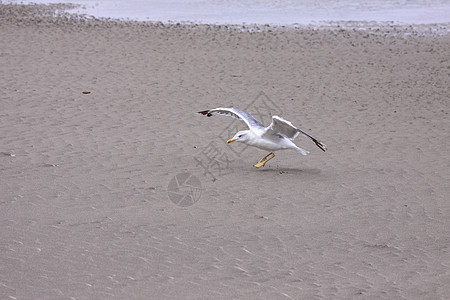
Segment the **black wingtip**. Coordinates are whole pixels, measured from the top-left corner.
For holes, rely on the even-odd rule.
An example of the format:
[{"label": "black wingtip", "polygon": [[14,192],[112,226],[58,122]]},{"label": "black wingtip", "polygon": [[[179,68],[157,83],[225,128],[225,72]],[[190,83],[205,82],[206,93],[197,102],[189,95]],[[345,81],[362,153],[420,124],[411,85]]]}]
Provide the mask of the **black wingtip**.
[{"label": "black wingtip", "polygon": [[327,148],[326,145],[317,140],[313,138],[314,143],[323,151],[326,152]]},{"label": "black wingtip", "polygon": [[323,143],[319,142],[316,143],[316,144],[322,151],[326,152],[327,148],[326,147]]},{"label": "black wingtip", "polygon": [[210,110],[207,110],[203,111],[197,112],[203,115],[207,115],[205,116],[210,117],[213,115],[208,111]]}]

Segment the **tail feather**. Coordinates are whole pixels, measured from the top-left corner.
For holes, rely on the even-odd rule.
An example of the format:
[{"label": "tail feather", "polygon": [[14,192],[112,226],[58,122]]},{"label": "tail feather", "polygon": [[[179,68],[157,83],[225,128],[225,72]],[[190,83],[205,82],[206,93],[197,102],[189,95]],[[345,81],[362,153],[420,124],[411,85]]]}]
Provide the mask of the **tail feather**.
[{"label": "tail feather", "polygon": [[309,154],[309,151],[308,151],[297,146],[296,148],[301,154],[305,156]]}]

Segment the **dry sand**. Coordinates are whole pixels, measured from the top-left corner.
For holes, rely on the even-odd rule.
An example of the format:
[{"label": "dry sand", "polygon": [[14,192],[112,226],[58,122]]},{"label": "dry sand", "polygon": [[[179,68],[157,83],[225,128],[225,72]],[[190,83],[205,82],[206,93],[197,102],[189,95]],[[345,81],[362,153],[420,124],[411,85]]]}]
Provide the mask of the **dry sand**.
[{"label": "dry sand", "polygon": [[[375,31],[291,29],[263,27],[260,33],[222,26],[170,25],[78,19],[65,16],[49,17],[41,6],[27,7],[0,5],[0,176],[0,299],[286,299],[444,299],[450,297],[450,187],[449,133],[450,37],[447,29],[439,34],[420,34],[409,28],[387,26]],[[306,158],[295,152],[281,152],[261,170],[251,166],[266,153],[256,149],[241,149],[223,142],[238,124],[225,117],[204,118],[197,111],[222,106],[246,108],[268,124],[268,114],[276,112],[328,145],[326,154],[305,138],[296,143],[312,152]],[[174,204],[168,198],[168,182],[181,173],[190,173],[196,202],[186,207]],[[190,195],[187,184],[178,193]]]}]

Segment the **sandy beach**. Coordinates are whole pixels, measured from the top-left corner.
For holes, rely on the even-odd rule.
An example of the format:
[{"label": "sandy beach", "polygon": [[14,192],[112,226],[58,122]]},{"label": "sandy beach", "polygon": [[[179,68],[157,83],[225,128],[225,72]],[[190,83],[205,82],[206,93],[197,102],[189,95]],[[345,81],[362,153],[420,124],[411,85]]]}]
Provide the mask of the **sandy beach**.
[{"label": "sandy beach", "polygon": [[[0,177],[0,299],[448,299],[450,295],[450,129],[450,34],[446,28],[383,26],[370,30],[331,28],[248,27],[150,23],[95,20],[63,15],[54,17],[52,7],[0,5]],[[268,153],[258,149],[229,145],[224,142],[245,125],[224,116],[206,118],[196,112],[214,107],[233,107],[247,110],[268,126],[271,114],[278,114],[329,146],[325,153],[304,137],[295,142],[312,153],[305,157],[294,151],[280,152],[261,170],[251,166]]]}]

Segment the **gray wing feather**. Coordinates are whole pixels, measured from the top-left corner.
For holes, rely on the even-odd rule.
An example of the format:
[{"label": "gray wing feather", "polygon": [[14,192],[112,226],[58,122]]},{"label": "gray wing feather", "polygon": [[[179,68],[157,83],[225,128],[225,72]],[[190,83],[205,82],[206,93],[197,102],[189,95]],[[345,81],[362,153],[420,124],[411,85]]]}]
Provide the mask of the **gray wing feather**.
[{"label": "gray wing feather", "polygon": [[295,127],[292,123],[278,116],[272,116],[272,123],[266,128],[266,132],[263,134],[280,134],[285,137],[291,140],[295,139],[300,133],[306,137],[312,140],[321,150],[326,151],[326,145],[299,129]]},{"label": "gray wing feather", "polygon": [[272,122],[267,128],[267,133],[271,132],[280,134],[287,138],[292,140],[296,138],[300,132],[298,130],[292,123],[278,116],[273,116],[272,118]]},{"label": "gray wing feather", "polygon": [[212,109],[198,112],[199,113],[208,116],[206,117],[210,117],[214,114],[222,115],[227,116],[233,117],[233,118],[244,121],[249,128],[258,129],[266,128],[251,115],[248,113],[239,110],[234,108],[214,108],[216,109]]}]

